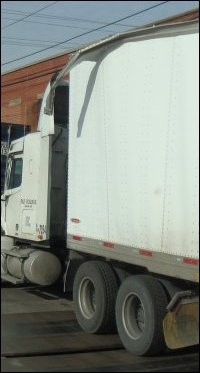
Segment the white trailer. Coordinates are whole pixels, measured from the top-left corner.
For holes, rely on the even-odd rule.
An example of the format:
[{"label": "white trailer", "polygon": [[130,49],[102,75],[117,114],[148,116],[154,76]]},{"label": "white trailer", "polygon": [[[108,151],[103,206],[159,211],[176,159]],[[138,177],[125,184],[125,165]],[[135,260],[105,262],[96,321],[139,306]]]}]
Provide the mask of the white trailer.
[{"label": "white trailer", "polygon": [[[198,225],[198,29],[198,23],[194,21],[184,23],[145,28],[113,36],[78,51],[67,66],[49,83],[43,100],[37,132],[12,143],[10,147],[6,189],[3,197],[2,224],[5,235],[13,238],[14,243],[4,240],[2,254],[2,279],[13,282],[26,281],[41,284],[50,284],[62,276],[65,291],[72,289],[77,320],[85,331],[93,333],[108,333],[116,328],[126,349],[138,355],[155,354],[162,350],[166,342],[170,349],[198,344],[198,284],[199,280]],[[62,79],[70,70],[70,85]]]}]

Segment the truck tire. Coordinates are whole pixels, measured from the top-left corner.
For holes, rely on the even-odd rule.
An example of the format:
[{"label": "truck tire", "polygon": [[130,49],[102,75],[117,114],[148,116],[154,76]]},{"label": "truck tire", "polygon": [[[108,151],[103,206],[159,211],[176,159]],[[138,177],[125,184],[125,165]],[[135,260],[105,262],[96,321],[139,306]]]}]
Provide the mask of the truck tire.
[{"label": "truck tire", "polygon": [[166,313],[167,301],[167,297],[162,286],[158,280],[148,275],[136,275],[127,278],[122,284],[117,295],[116,308],[116,322],[119,335],[124,346],[129,352],[140,356],[157,354],[163,350],[165,346],[162,323]]},{"label": "truck tire", "polygon": [[115,305],[118,288],[117,280],[113,271],[107,263],[98,261],[89,261],[81,265],[78,270],[75,277],[73,289],[73,294],[74,306],[77,320],[82,329],[88,333],[92,333],[101,334],[114,332],[116,330],[115,313]]}]

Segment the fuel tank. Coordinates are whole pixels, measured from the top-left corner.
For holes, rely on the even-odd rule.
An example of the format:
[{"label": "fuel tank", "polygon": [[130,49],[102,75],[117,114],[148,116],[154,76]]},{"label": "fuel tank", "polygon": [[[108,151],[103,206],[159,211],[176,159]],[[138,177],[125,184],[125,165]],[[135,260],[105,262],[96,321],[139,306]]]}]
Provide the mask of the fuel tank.
[{"label": "fuel tank", "polygon": [[3,250],[1,256],[1,268],[2,274],[7,274],[15,278],[27,281],[35,284],[47,286],[53,284],[58,278],[61,272],[61,264],[58,258],[53,254],[49,252],[31,248],[18,248],[14,247],[8,250]]}]

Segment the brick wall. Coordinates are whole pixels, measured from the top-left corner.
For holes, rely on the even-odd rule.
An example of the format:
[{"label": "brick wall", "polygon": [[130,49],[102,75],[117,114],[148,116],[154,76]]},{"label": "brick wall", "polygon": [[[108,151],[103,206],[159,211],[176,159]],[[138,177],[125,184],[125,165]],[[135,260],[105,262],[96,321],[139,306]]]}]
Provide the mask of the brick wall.
[{"label": "brick wall", "polygon": [[1,113],[1,123],[9,123],[27,125],[31,126],[31,132],[36,131],[42,94],[52,75],[58,70],[62,69],[69,59],[69,55],[64,55],[49,59],[2,75]]},{"label": "brick wall", "polygon": [[181,22],[190,21],[194,20],[199,19],[199,9],[195,9],[197,10],[188,11],[190,12],[185,12],[179,15],[163,19],[164,20],[157,21],[153,23],[157,25],[172,23],[177,23]]}]

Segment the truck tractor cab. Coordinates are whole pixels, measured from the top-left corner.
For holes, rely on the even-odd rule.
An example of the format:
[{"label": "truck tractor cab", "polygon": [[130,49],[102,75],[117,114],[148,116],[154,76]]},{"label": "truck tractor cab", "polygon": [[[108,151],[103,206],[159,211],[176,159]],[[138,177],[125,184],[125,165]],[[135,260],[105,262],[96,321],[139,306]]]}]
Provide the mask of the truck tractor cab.
[{"label": "truck tractor cab", "polygon": [[[52,252],[52,243],[57,240],[64,245],[66,234],[66,185],[67,165],[68,143],[68,114],[69,86],[68,82],[63,80],[57,86],[55,90],[54,101],[54,109],[52,115],[46,115],[44,112],[46,98],[50,91],[51,87],[51,83],[49,83],[45,92],[42,103],[40,113],[37,132],[29,134],[11,143],[8,155],[5,186],[4,193],[1,197],[1,205],[2,209],[1,220],[2,230],[5,234],[2,251],[5,275],[9,272],[7,267],[8,261],[8,253],[3,251],[9,249],[10,254],[21,260],[21,250],[23,246],[23,255],[30,255],[25,248],[30,247],[33,252],[33,247],[37,246],[45,248],[46,255],[53,255],[58,260]],[[6,237],[13,238],[13,245],[6,245]],[[16,274],[16,267],[12,272]],[[60,264],[56,267],[60,268]]]}]

